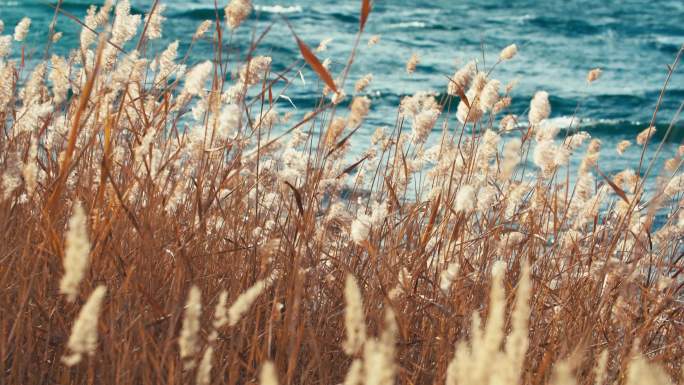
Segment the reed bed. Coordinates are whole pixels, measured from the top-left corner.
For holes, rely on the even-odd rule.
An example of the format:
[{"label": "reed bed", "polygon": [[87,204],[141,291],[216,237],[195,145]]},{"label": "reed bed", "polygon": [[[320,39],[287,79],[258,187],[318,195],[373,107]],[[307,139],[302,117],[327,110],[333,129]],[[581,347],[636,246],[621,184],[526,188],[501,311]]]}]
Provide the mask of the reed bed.
[{"label": "reed bed", "polygon": [[[258,55],[259,42],[270,26],[255,27],[249,51],[231,51],[232,36],[252,10],[250,0],[233,0],[212,19],[200,24],[186,53],[175,42],[160,51],[148,48],[162,34],[164,5],[154,0],[146,15],[131,15],[128,0],[90,8],[84,20],[70,20],[57,3],[54,20],[81,23],[80,43],[66,58],[50,53],[61,37],[53,23],[43,57],[27,58],[23,40],[31,32],[28,18],[0,33],[0,209],[0,377],[7,384],[472,384],[664,384],[681,382],[684,325],[682,237],[683,233],[681,152],[658,170],[648,158],[612,176],[601,172],[601,151],[642,152],[654,145],[655,120],[631,142],[607,149],[587,132],[562,132],[549,121],[549,94],[541,90],[532,96],[525,117],[509,114],[512,85],[495,79],[497,68],[516,58],[517,46],[503,47],[494,66],[471,62],[445,76],[443,98],[426,92],[403,98],[393,127],[375,129],[364,121],[373,103],[364,93],[374,76],[353,72],[354,57],[371,53],[383,37],[363,35],[365,24],[372,21],[372,2],[365,0],[359,6],[359,32],[342,71],[331,73],[322,57],[327,41],[315,49],[292,33],[302,57],[277,73],[270,70],[278,58]],[[293,115],[276,109],[287,89],[300,79],[299,70],[318,80],[319,102],[312,110]],[[359,130],[376,132],[359,157],[349,155],[352,139]],[[192,48],[200,40],[212,42],[213,52],[202,62]],[[420,55],[408,52],[405,76],[419,70]],[[600,81],[600,69],[588,73],[587,83]],[[571,156],[583,159],[579,168],[567,166]],[[655,185],[646,185],[646,176],[658,173]],[[678,55],[665,78],[677,69]]]}]

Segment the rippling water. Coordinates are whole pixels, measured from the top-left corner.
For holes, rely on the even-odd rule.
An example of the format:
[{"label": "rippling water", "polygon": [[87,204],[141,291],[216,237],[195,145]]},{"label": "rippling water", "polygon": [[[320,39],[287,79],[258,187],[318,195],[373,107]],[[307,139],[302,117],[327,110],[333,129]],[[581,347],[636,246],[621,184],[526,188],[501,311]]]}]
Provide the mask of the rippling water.
[{"label": "rippling water", "polygon": [[[353,138],[362,144],[378,125],[394,125],[399,98],[420,90],[445,91],[446,77],[458,66],[474,58],[487,67],[494,62],[501,48],[511,43],[519,45],[519,54],[515,59],[496,68],[495,77],[506,83],[515,79],[519,82],[513,93],[512,111],[523,115],[535,90],[544,89],[551,93],[552,117],[560,124],[580,121],[581,128],[604,141],[601,166],[611,173],[629,166],[635,167],[641,153],[634,147],[624,156],[618,156],[613,147],[619,140],[631,138],[648,125],[667,74],[666,64],[671,63],[684,40],[684,4],[681,0],[652,2],[638,1],[503,1],[485,0],[465,2],[443,0],[433,1],[377,0],[367,28],[367,35],[381,34],[381,42],[373,48],[362,48],[352,72],[352,81],[371,71],[375,76],[368,92],[373,100],[373,111],[365,128]],[[359,1],[313,1],[256,1],[256,11],[233,39],[244,53],[254,26],[259,31],[273,21],[274,25],[260,47],[260,52],[274,56],[275,69],[282,69],[298,57],[296,44],[282,21],[283,16],[293,24],[298,34],[312,47],[327,36],[334,39],[320,59],[331,57],[333,72],[340,70],[345,63],[358,26]],[[198,23],[215,16],[213,1],[185,0],[168,0],[163,40],[151,48],[161,49],[170,41],[180,38],[184,50]],[[36,56],[40,56],[53,11],[45,1],[0,0],[0,17],[7,25],[7,34],[20,18],[28,14],[34,21],[29,40]],[[658,139],[662,136],[680,104],[684,101],[684,68],[674,74],[658,115]],[[310,90],[315,77],[305,71],[306,86],[297,81],[287,92],[298,109],[311,108],[317,100]],[[72,20],[60,15],[58,29],[64,32],[64,38],[57,49],[76,46],[79,28]],[[684,126],[679,122],[663,151],[670,156],[684,137]],[[63,9],[81,18],[89,1],[70,0],[63,3]],[[411,76],[405,74],[404,63],[414,51],[422,57],[417,72]],[[599,81],[587,87],[585,80],[586,72],[592,67],[601,67],[604,72]],[[193,51],[192,61],[209,59],[210,47],[207,42]],[[153,2],[132,1],[135,13],[144,13]],[[281,100],[281,112],[293,107]]]}]

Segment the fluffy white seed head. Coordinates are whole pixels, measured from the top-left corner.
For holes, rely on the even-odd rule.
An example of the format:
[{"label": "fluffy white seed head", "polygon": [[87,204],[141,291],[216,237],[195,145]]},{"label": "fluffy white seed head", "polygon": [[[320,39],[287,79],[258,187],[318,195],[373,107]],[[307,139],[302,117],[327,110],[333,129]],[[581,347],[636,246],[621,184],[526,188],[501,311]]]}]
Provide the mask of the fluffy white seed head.
[{"label": "fluffy white seed head", "polygon": [[598,161],[600,153],[601,143],[600,139],[593,139],[589,144],[585,155],[580,165],[578,172],[581,174],[589,172],[595,167]]},{"label": "fluffy white seed head", "polygon": [[[215,133],[218,140],[225,140],[236,134],[240,126],[241,118],[241,111],[238,105],[234,103],[229,103],[224,105],[220,113],[217,132]],[[265,115],[270,116],[276,111],[272,110]]]},{"label": "fluffy white seed head", "polygon": [[512,102],[512,98],[510,96],[506,96],[502,98],[501,98],[493,105],[492,110],[492,114],[497,114],[510,106]]},{"label": "fluffy white seed head", "polygon": [[45,91],[44,83],[44,79],[47,67],[47,62],[41,62],[36,65],[24,87],[19,94],[21,98],[24,106],[29,106],[35,102],[40,101],[44,89]]},{"label": "fluffy white seed head", "polygon": [[572,373],[572,364],[568,360],[564,360],[555,364],[552,372],[551,381],[551,385],[576,385],[576,381]]},{"label": "fluffy white seed head", "polygon": [[448,265],[447,268],[440,273],[440,289],[443,293],[448,294],[452,284],[455,280],[460,269],[460,264],[457,262],[453,262]]},{"label": "fluffy white seed head", "polygon": [[151,13],[147,14],[145,18],[145,22],[146,26],[145,35],[148,39],[152,40],[160,38],[162,35],[162,24],[166,18],[161,14],[166,10],[166,5],[159,3]]},{"label": "fluffy white seed head", "polygon": [[248,17],[251,12],[252,8],[251,0],[231,0],[225,9],[226,20],[229,27],[234,30]]},{"label": "fluffy white seed head", "polygon": [[457,110],[457,118],[461,124],[470,123],[474,123],[478,121],[482,116],[482,111],[479,107],[479,103],[472,100],[470,107],[464,102],[466,101],[461,100],[458,105]]},{"label": "fluffy white seed head", "polygon": [[205,351],[198,367],[196,375],[196,385],[209,385],[211,382],[211,373],[212,365],[213,349],[210,345]]},{"label": "fluffy white seed head", "polygon": [[516,44],[512,44],[506,47],[500,52],[499,59],[503,61],[512,59],[517,53],[518,49]]},{"label": "fluffy white seed head", "polygon": [[244,64],[240,70],[239,75],[240,81],[244,84],[251,86],[260,83],[267,73],[270,67],[272,60],[272,58],[268,56],[257,56],[252,58],[249,62]]},{"label": "fluffy white seed head", "polygon": [[235,326],[258,298],[272,283],[274,278],[274,274],[271,277],[258,281],[239,296],[236,300],[230,307],[228,310],[228,323],[230,327]]},{"label": "fluffy white seed head", "polygon": [[594,68],[588,72],[587,77],[586,79],[588,84],[590,84],[597,80],[600,76],[602,72],[603,71],[599,68]]},{"label": "fluffy white seed head", "polygon": [[57,105],[61,104],[66,99],[68,91],[70,87],[68,75],[69,73],[68,65],[65,59],[61,56],[53,55],[51,61],[52,66],[50,70],[49,79],[52,83],[53,99],[54,104]]},{"label": "fluffy white seed head", "polygon": [[549,176],[555,168],[556,164],[555,159],[558,149],[552,140],[542,140],[536,144],[534,149],[533,158],[534,162],[542,171],[544,175]]},{"label": "fluffy white seed head", "polygon": [[68,224],[68,228],[65,241],[65,251],[63,263],[65,273],[60,282],[60,293],[66,295],[69,302],[74,302],[78,293],[78,287],[84,276],[89,263],[90,244],[88,238],[88,231],[86,215],[80,202],[76,202],[73,208],[73,212]]},{"label": "fluffy white seed head", "polygon": [[350,232],[351,237],[354,242],[358,244],[362,244],[368,239],[370,231],[371,224],[371,220],[370,216],[364,213],[359,212],[356,219],[352,222]]},{"label": "fluffy white seed head", "polygon": [[114,0],[105,0],[103,5],[100,8],[95,17],[96,26],[104,26],[109,20],[111,11],[114,5]]},{"label": "fluffy white seed head", "polygon": [[30,145],[27,160],[23,166],[22,172],[24,179],[27,195],[32,196],[37,184],[37,175],[38,171],[37,160],[37,141],[33,140]]},{"label": "fluffy white seed head", "polygon": [[484,113],[492,109],[499,100],[499,93],[500,81],[496,80],[491,80],[485,85],[480,96],[480,107]]},{"label": "fluffy white seed head", "polygon": [[636,140],[637,144],[644,146],[652,137],[656,132],[656,128],[654,126],[650,126],[642,131],[637,135]]},{"label": "fluffy white seed head", "polygon": [[345,304],[345,322],[346,338],[342,345],[344,350],[347,355],[352,356],[359,354],[366,340],[366,328],[362,296],[356,280],[353,275],[348,274],[346,279],[344,292]]},{"label": "fluffy white seed head", "polygon": [[372,207],[371,220],[371,224],[374,226],[381,226],[384,221],[387,217],[389,213],[389,208],[387,202],[383,202],[379,203],[373,203]]},{"label": "fluffy white seed head", "polygon": [[528,262],[523,262],[521,267],[513,312],[511,316],[511,331],[505,343],[505,354],[509,365],[509,384],[520,378],[523,368],[524,359],[529,345],[529,329],[528,325],[531,310],[530,305],[531,289],[530,270]]},{"label": "fluffy white seed head", "polygon": [[456,212],[462,212],[467,213],[471,211],[475,208],[476,203],[475,190],[472,186],[468,185],[464,185],[460,187],[460,188],[456,196],[455,203],[455,208]]},{"label": "fluffy white seed head", "polygon": [[487,83],[486,73],[478,72],[474,77],[471,85],[467,93],[465,94],[467,101],[462,99],[459,103],[457,109],[457,119],[464,124],[470,122],[474,123],[480,120],[483,114],[483,110],[480,106],[481,102],[481,95],[483,90]]},{"label": "fluffy white seed head", "polygon": [[570,136],[565,140],[564,144],[572,150],[576,150],[583,145],[584,142],[591,139],[591,135],[585,131],[580,131]]},{"label": "fluffy white seed head", "polygon": [[628,366],[626,376],[626,385],[668,385],[673,383],[666,371],[657,364],[649,363],[644,356],[637,356],[631,360]]},{"label": "fluffy white seed head", "polygon": [[81,50],[86,53],[89,48],[95,41],[97,37],[95,30],[98,26],[98,22],[96,14],[96,7],[93,5],[89,7],[89,8],[83,22],[84,26],[81,30],[80,38]]},{"label": "fluffy white seed head", "polygon": [[396,352],[395,346],[396,342],[397,327],[394,314],[390,307],[385,310],[384,324],[384,328],[379,338],[373,338],[366,341],[363,352],[364,368],[364,385],[391,385],[395,384],[396,368],[395,358]]},{"label": "fluffy white seed head", "polygon": [[210,61],[206,61],[200,64],[199,64],[191,69],[186,76],[185,81],[184,92],[193,95],[201,95],[204,91],[204,85],[212,70],[213,66]]},{"label": "fluffy white seed head", "polygon": [[160,83],[164,85],[169,81],[169,77],[173,74],[178,67],[175,62],[177,55],[178,51],[179,41],[177,40],[168,45],[168,46],[160,55],[157,61],[153,63],[157,70],[154,81],[156,83]]},{"label": "fluffy white seed head", "polygon": [[363,361],[360,359],[354,359],[351,364],[347,372],[343,385],[361,385],[363,378]]},{"label": "fluffy white seed head", "polygon": [[369,73],[364,76],[355,83],[355,93],[359,93],[365,90],[371,82],[373,78],[373,75]]},{"label": "fluffy white seed head", "polygon": [[214,21],[210,20],[205,20],[197,27],[196,31],[193,36],[193,39],[198,39],[202,38],[211,27]]},{"label": "fluffy white seed head", "polygon": [[67,343],[67,347],[70,353],[62,358],[62,362],[68,366],[72,366],[78,363],[82,360],[83,355],[94,355],[97,345],[98,334],[97,331],[97,326],[103,300],[106,293],[106,287],[102,285],[96,288],[90,296],[80,311],[76,320],[72,328],[71,334]]},{"label": "fluffy white seed head", "polygon": [[16,26],[14,32],[14,40],[20,42],[22,42],[26,37],[29,31],[29,30],[31,23],[31,19],[27,17],[24,17]]},{"label": "fluffy white seed head", "polygon": [[220,294],[215,310],[214,314],[213,325],[212,325],[215,330],[217,330],[226,325],[228,322],[227,304],[228,294],[226,290],[223,290]]},{"label": "fluffy white seed head", "polygon": [[415,143],[423,143],[428,137],[438,119],[440,114],[440,110],[433,108],[421,110],[413,119],[412,124],[412,138]]},{"label": "fluffy white seed head", "polygon": [[276,369],[274,364],[270,361],[266,361],[262,367],[259,377],[259,385],[278,385],[278,381]]},{"label": "fluffy white seed head", "polygon": [[607,379],[608,359],[609,358],[607,349],[605,349],[599,354],[594,371],[595,380],[594,383],[596,385],[604,385]]},{"label": "fluffy white seed head", "polygon": [[0,36],[0,59],[2,59],[9,55],[11,47],[12,42],[12,38],[9,34],[4,36]]},{"label": "fluffy white seed head", "polygon": [[501,120],[499,126],[500,131],[502,132],[511,131],[515,129],[517,125],[517,116],[515,115],[509,115],[511,114],[504,116]]},{"label": "fluffy white seed head", "polygon": [[549,117],[551,109],[549,101],[549,94],[545,91],[537,91],[530,103],[530,108],[528,116],[529,121],[531,125],[538,125],[540,122]]},{"label": "fluffy white seed head", "polygon": [[684,174],[679,174],[669,180],[663,192],[666,197],[673,197],[680,192],[684,191]]},{"label": "fluffy white seed head", "polygon": [[363,119],[368,115],[370,106],[370,99],[365,96],[357,96],[352,100],[351,107],[351,113],[348,122],[351,128],[355,128],[362,123]]},{"label": "fluffy white seed head", "polygon": [[180,337],[178,341],[180,356],[184,363],[184,369],[192,369],[195,365],[195,356],[199,350],[199,341],[200,319],[202,307],[201,302],[201,292],[197,286],[192,286],[189,292],[185,307],[184,315]]},{"label": "fluffy white seed head", "polygon": [[374,35],[369,38],[367,45],[369,48],[377,44],[380,40],[380,35]]},{"label": "fluffy white seed head", "polygon": [[623,155],[626,149],[631,146],[631,142],[628,140],[621,140],[617,145],[616,151],[617,149],[618,154]]},{"label": "fluffy white seed head", "polygon": [[415,72],[416,68],[420,61],[420,59],[417,53],[413,53],[409,59],[406,64],[406,73],[411,74]]},{"label": "fluffy white seed head", "polygon": [[538,126],[535,135],[535,139],[539,142],[547,140],[553,140],[557,136],[560,131],[560,126],[547,122],[543,122],[545,123]]},{"label": "fluffy white seed head", "polygon": [[457,95],[464,94],[469,86],[473,76],[475,72],[475,65],[473,62],[469,62],[464,66],[457,71],[455,73],[449,81],[447,88],[447,93],[450,95]]},{"label": "fluffy white seed head", "polygon": [[[115,18],[112,26],[111,37],[112,42],[120,46],[134,37],[141,22],[141,15],[132,15],[130,12],[131,8],[129,0],[120,0],[117,4],[115,10]],[[108,45],[107,49],[116,54],[115,48]],[[109,57],[113,56],[110,52]]]}]

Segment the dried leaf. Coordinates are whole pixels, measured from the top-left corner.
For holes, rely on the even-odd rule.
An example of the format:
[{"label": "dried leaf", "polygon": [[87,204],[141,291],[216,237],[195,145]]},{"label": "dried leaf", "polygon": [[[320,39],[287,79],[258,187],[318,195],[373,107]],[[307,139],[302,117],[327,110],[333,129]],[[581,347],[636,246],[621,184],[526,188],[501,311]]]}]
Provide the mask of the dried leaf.
[{"label": "dried leaf", "polygon": [[[470,108],[470,104],[465,94],[462,90],[456,90],[457,94],[466,106],[466,107]],[[446,76],[449,81],[450,82],[454,82],[454,81],[451,77],[447,76]]]},{"label": "dried leaf", "polygon": [[269,105],[273,106],[273,98],[272,89],[272,85],[269,85],[268,92],[269,101]]},{"label": "dried leaf", "polygon": [[360,160],[345,168],[337,177],[338,178],[342,176],[343,175],[347,174],[352,171],[360,164],[364,161],[365,161],[368,156],[368,155],[363,156]]},{"label": "dried leaf", "polygon": [[619,196],[628,204],[630,204],[630,202],[624,191],[618,186],[614,183],[597,167],[596,168],[598,172],[606,181],[615,192],[618,196]]},{"label": "dried leaf", "polygon": [[437,214],[439,211],[441,196],[441,192],[436,199],[432,202],[431,212],[428,224],[421,241],[421,246],[424,247],[427,243],[429,239],[432,234],[433,227],[436,220]]},{"label": "dried leaf", "polygon": [[321,63],[308,46],[297,36],[293,30],[291,30],[296,40],[303,58],[316,73],[319,77],[333,92],[338,93],[338,90],[333,79],[330,74],[327,70]]},{"label": "dried leaf", "polygon": [[362,3],[360,19],[360,31],[363,31],[369,15],[371,11],[372,7],[371,2],[370,0],[362,0]]},{"label": "dried leaf", "polygon": [[385,176],[384,179],[385,179],[385,183],[388,188],[390,194],[391,200],[394,206],[394,208],[399,209],[401,208],[401,205],[398,199],[395,191],[389,179]]},{"label": "dried leaf", "polygon": [[293,185],[286,181],[283,182],[293,191],[298,209],[301,216],[304,216],[304,209],[303,207],[301,194],[299,192]]},{"label": "dried leaf", "polygon": [[333,149],[332,149],[326,154],[326,158],[336,151],[338,149],[344,145],[349,139],[360,127],[361,126],[358,126],[354,129],[338,142],[337,143]]},{"label": "dried leaf", "polygon": [[460,98],[466,106],[467,107],[470,109],[470,104],[468,100],[466,95],[462,92],[464,91],[459,90],[457,93]]}]

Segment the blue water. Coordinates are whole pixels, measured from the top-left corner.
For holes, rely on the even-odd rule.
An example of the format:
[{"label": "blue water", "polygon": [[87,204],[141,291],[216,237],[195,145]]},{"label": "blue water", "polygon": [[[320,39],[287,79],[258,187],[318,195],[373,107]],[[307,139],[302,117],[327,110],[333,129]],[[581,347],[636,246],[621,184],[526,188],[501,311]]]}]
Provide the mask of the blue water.
[{"label": "blue water", "polygon": [[[348,94],[356,79],[370,72],[375,75],[367,94],[373,99],[372,113],[363,128],[353,139],[364,144],[377,126],[393,126],[400,97],[422,90],[445,91],[446,79],[461,64],[476,58],[485,67],[491,66],[504,46],[516,42],[520,53],[511,61],[497,67],[494,76],[505,84],[514,79],[520,81],[513,92],[512,112],[524,114],[535,91],[543,88],[551,94],[552,116],[561,124],[575,114],[583,129],[604,142],[600,164],[604,171],[613,172],[637,165],[640,153],[634,145],[625,156],[618,156],[614,149],[618,140],[631,139],[648,125],[667,74],[666,64],[672,63],[684,39],[684,2],[680,0],[652,2],[640,1],[475,1],[461,2],[445,0],[425,1],[377,0],[367,26],[366,37],[379,33],[381,40],[375,47],[367,48],[364,39],[348,84]],[[339,73],[344,64],[358,28],[359,1],[326,1],[304,0],[294,1],[255,1],[257,10],[232,39],[237,43],[232,54],[244,54],[252,33],[274,23],[273,27],[260,46],[259,53],[274,56],[274,71],[282,69],[300,57],[295,42],[282,20],[287,17],[304,41],[314,48],[323,38],[334,38],[327,51],[319,54],[321,59],[332,58],[332,73]],[[214,0],[167,0],[166,21],[162,39],[150,48],[157,51],[173,40],[181,39],[181,53],[185,50],[196,27],[202,20],[215,18]],[[53,11],[45,1],[0,0],[0,19],[5,21],[7,34],[21,17],[30,16],[33,20],[29,41],[29,56],[40,57]],[[672,77],[656,122],[659,140],[684,99],[684,68],[679,68]],[[316,77],[308,71],[303,73],[307,84],[296,81],[286,93],[300,110],[310,108],[318,101],[311,89]],[[55,49],[63,53],[76,46],[80,27],[65,16],[59,16],[57,30],[64,32],[64,38]],[[663,159],[672,155],[684,137],[684,124],[678,122],[664,149]],[[62,8],[82,18],[89,0],[66,0]],[[193,49],[192,61],[197,62],[210,58],[211,45],[206,40]],[[414,51],[420,55],[421,61],[415,74],[405,74],[405,62]],[[588,87],[585,80],[587,70],[600,66],[604,71],[599,81]],[[144,13],[152,4],[152,0],[132,1],[135,13]],[[284,112],[293,107],[282,99],[278,110]],[[220,0],[219,7],[225,6],[227,0]],[[451,128],[456,120],[451,115]]]}]

